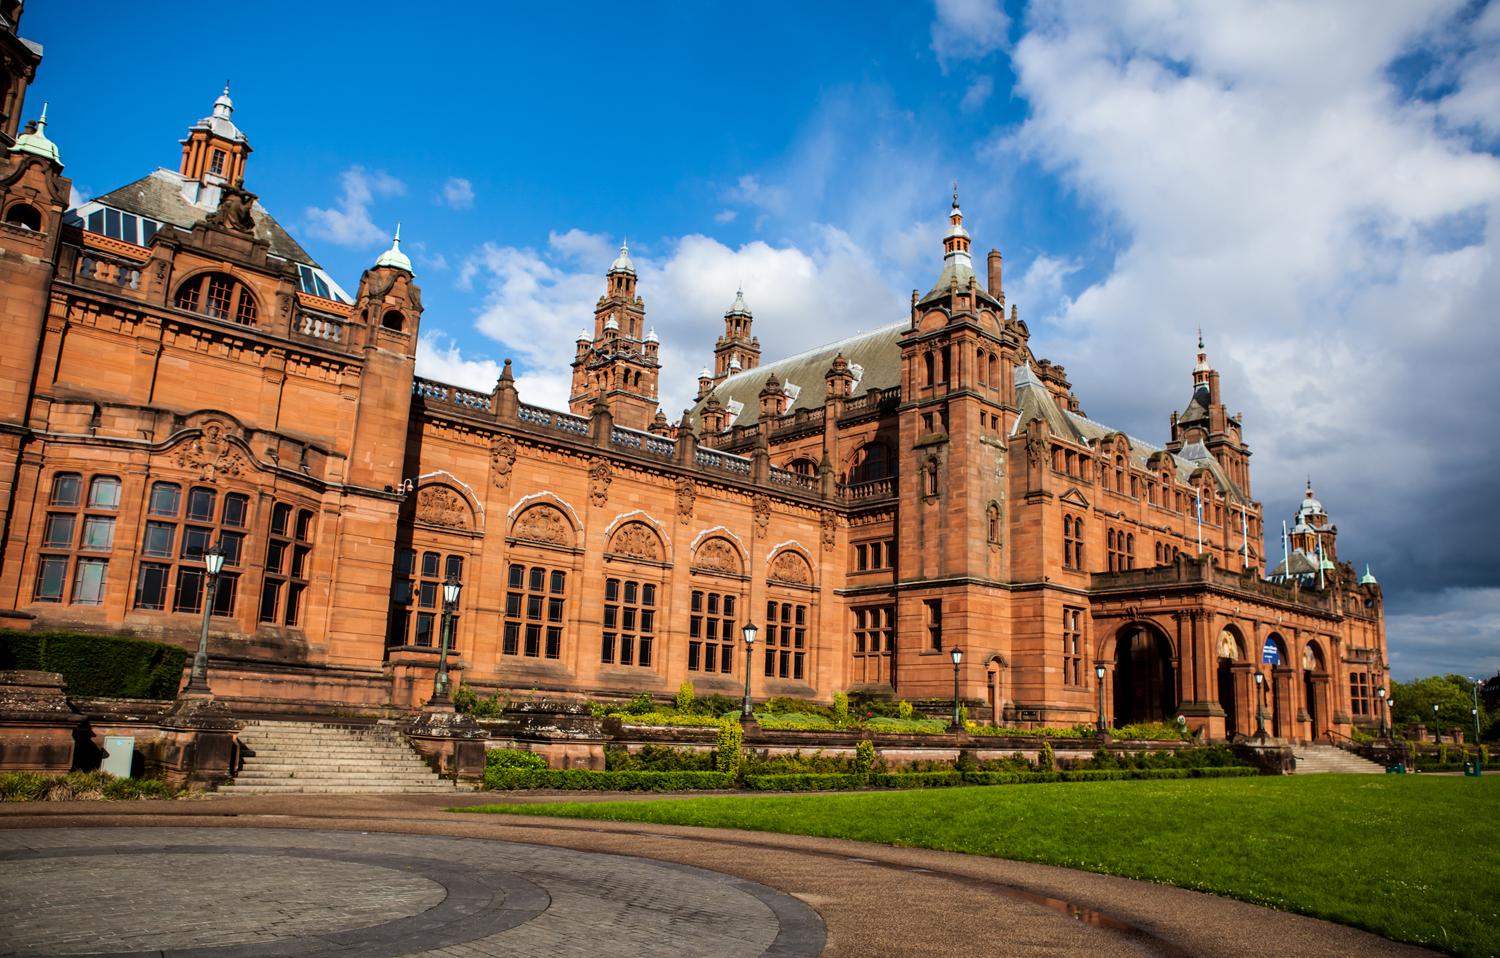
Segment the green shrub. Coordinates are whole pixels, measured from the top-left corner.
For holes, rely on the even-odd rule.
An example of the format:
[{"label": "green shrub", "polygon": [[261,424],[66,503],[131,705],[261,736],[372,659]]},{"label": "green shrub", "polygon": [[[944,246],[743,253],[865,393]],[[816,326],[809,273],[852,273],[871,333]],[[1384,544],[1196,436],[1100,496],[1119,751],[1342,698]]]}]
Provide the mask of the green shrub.
[{"label": "green shrub", "polygon": [[744,730],[740,721],[728,717],[719,721],[719,730],[715,754],[715,767],[718,773],[732,777],[738,776],[743,759],[742,752],[744,736]]},{"label": "green shrub", "polygon": [[65,775],[47,775],[35,772],[16,772],[0,774],[0,801],[62,801],[80,799],[103,799],[172,798],[178,793],[162,781],[147,779],[115,778],[100,770],[69,772]]},{"label": "green shrub", "polygon": [[1056,766],[1055,754],[1050,742],[1045,742],[1039,754],[1038,761],[1038,770],[1048,772],[1055,770]]},{"label": "green shrub", "polygon": [[789,754],[760,757],[752,751],[745,754],[742,763],[743,774],[769,775],[788,774],[843,774],[856,772],[858,756],[828,755],[821,748],[806,756],[799,750]]},{"label": "green shrub", "polygon": [[645,692],[635,695],[620,711],[628,715],[643,715],[657,711],[657,706],[652,696]]},{"label": "green shrub", "polygon": [[498,768],[507,769],[545,769],[550,766],[545,756],[527,750],[500,748],[486,751],[486,769]]},{"label": "green shrub", "polygon": [[948,771],[877,773],[870,776],[870,784],[875,787],[884,788],[913,788],[944,787],[962,784],[963,776],[959,771]]},{"label": "green shrub", "polygon": [[103,793],[105,798],[113,800],[144,799],[169,799],[175,797],[176,792],[164,782],[158,780],[125,778],[112,778],[104,784]]},{"label": "green shrub", "polygon": [[715,757],[712,752],[648,744],[633,753],[622,747],[605,747],[606,771],[715,771]]},{"label": "green shrub", "polygon": [[461,682],[451,696],[456,711],[479,718],[498,718],[503,712],[507,703],[501,700],[500,693],[496,691],[487,697],[482,697],[470,686]]},{"label": "green shrub", "polygon": [[965,727],[969,724],[968,713],[968,707],[965,705],[960,705],[958,709],[959,725],[961,727]]},{"label": "green shrub", "polygon": [[833,697],[833,719],[839,725],[846,725],[850,721],[849,698],[846,692],[836,691]]},{"label": "green shrub", "polygon": [[813,700],[784,696],[775,696],[766,700],[757,711],[775,715],[820,716],[831,724],[835,720],[834,710]]},{"label": "green shrub", "polygon": [[692,708],[694,697],[694,688],[692,682],[684,680],[680,685],[675,696],[675,703],[676,709],[680,712],[689,712]]},{"label": "green shrub", "polygon": [[1121,740],[1160,741],[1177,741],[1190,739],[1190,734],[1182,727],[1175,723],[1138,723],[1119,727],[1110,731],[1111,738]]},{"label": "green shrub", "polygon": [[947,723],[941,719],[918,718],[870,718],[863,723],[864,727],[870,730],[898,734],[941,734],[947,731]]},{"label": "green shrub", "polygon": [[708,695],[696,695],[691,707],[691,711],[697,714],[718,718],[730,712],[738,713],[742,705],[741,700],[720,694],[710,694]]},{"label": "green shrub", "polygon": [[629,712],[611,713],[626,722],[634,724],[660,726],[680,726],[707,727],[719,725],[721,720],[715,716],[670,711],[651,711],[643,713],[633,713]]},{"label": "green shrub", "polygon": [[897,703],[887,698],[874,695],[866,692],[854,691],[849,694],[851,716],[859,720],[875,717],[899,717],[899,709]]},{"label": "green shrub", "polygon": [[867,784],[868,776],[856,773],[796,773],[784,774],[745,775],[744,786],[752,790],[771,791],[814,791],[859,789]]},{"label": "green shrub", "polygon": [[903,699],[898,703],[898,718],[905,720],[913,719],[914,709],[910,702]]},{"label": "green shrub", "polygon": [[971,734],[992,737],[1037,738],[1055,738],[1076,739],[1096,736],[1097,732],[1093,725],[1077,725],[1065,728],[1047,727],[1032,729],[978,725],[970,723],[967,727]]},{"label": "green shrub", "polygon": [[698,771],[655,772],[647,771],[598,771],[579,769],[556,770],[498,768],[485,770],[484,788],[496,790],[542,789],[614,791],[659,791],[725,789],[733,787],[733,776],[718,772]]},{"label": "green shrub", "polygon": [[785,711],[787,712],[756,712],[755,717],[757,723],[768,729],[793,730],[833,730],[837,726],[831,717],[815,713]]},{"label": "green shrub", "polygon": [[974,755],[971,750],[966,748],[960,750],[959,755],[954,764],[955,770],[963,773],[978,771],[979,767]]},{"label": "green shrub", "polygon": [[0,670],[27,669],[61,673],[71,696],[158,699],[173,699],[177,692],[187,655],[184,650],[172,645],[123,637],[79,632],[0,630]]},{"label": "green shrub", "polygon": [[855,771],[860,774],[867,775],[874,771],[877,760],[877,752],[873,742],[867,739],[859,742],[856,748]]},{"label": "green shrub", "polygon": [[50,785],[51,777],[36,772],[26,771],[0,773],[0,800],[7,802],[37,801],[46,798]]}]

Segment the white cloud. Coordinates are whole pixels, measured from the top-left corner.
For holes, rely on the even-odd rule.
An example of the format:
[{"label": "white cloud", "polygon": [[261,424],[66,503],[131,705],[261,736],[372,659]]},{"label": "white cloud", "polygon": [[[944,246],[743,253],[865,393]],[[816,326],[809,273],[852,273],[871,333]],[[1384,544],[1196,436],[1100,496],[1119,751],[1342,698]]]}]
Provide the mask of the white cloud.
[{"label": "white cloud", "polygon": [[[486,356],[475,357],[467,354],[452,337],[441,331],[423,332],[419,340],[416,364],[416,375],[485,393],[493,391],[503,369],[503,362]],[[517,392],[526,402],[554,409],[566,409],[570,383],[565,367],[561,372],[555,369],[541,369],[514,376]]]},{"label": "white cloud", "polygon": [[[1061,4],[1036,11],[1013,57],[1030,116],[996,158],[1014,164],[1018,154],[1039,161],[1103,214],[1122,246],[1048,328],[1033,327],[1038,348],[1057,352],[1090,413],[1158,441],[1167,430],[1158,382],[1180,383],[1186,401],[1195,327],[1203,326],[1231,411],[1243,410],[1255,461],[1256,493],[1269,504],[1271,524],[1290,506],[1308,472],[1341,530],[1340,554],[1370,562],[1392,591],[1390,642],[1397,651],[1417,623],[1401,617],[1401,596],[1492,583],[1500,574],[1492,544],[1500,533],[1496,510],[1484,508],[1500,458],[1472,442],[1475,406],[1489,390],[1500,334],[1490,320],[1500,287],[1500,159],[1453,126],[1489,100],[1489,77],[1463,73],[1438,104],[1405,97],[1392,78],[1392,62],[1455,28],[1456,5],[1222,3]],[[1500,601],[1493,589],[1472,599],[1494,611]]]},{"label": "white cloud", "polygon": [[340,174],[341,192],[337,207],[325,209],[310,206],[305,212],[309,234],[339,245],[356,247],[374,245],[389,239],[394,226],[376,226],[370,215],[370,206],[378,198],[405,194],[405,183],[382,171],[368,171],[356,165]]},{"label": "white cloud", "polygon": [[746,174],[740,177],[734,186],[726,192],[725,197],[731,201],[756,207],[772,214],[780,214],[786,210],[787,191],[785,188],[763,184],[758,176]]},{"label": "white cloud", "polygon": [[458,210],[471,208],[474,202],[475,195],[471,181],[465,178],[457,177],[450,177],[443,184],[440,197],[440,201],[451,209]]},{"label": "white cloud", "polygon": [[1392,643],[1392,669],[1400,679],[1408,679],[1425,675],[1456,673],[1479,677],[1500,673],[1500,647],[1493,639],[1500,631],[1500,588],[1445,589],[1432,597],[1431,601],[1404,608],[1387,606],[1387,632],[1400,640]]},{"label": "white cloud", "polygon": [[1082,265],[1078,260],[1039,255],[1032,260],[1018,280],[1005,280],[1008,301],[1024,305],[1028,313],[1028,323],[1035,327],[1037,318],[1050,319],[1066,314],[1072,305],[1072,299],[1065,293],[1064,284],[1068,277],[1080,269]]},{"label": "white cloud", "polygon": [[936,18],[931,29],[932,48],[945,72],[949,63],[955,60],[980,59],[1007,45],[1010,22],[999,0],[935,0]]},{"label": "white cloud", "polygon": [[[733,249],[710,237],[694,234],[651,245],[667,251],[659,258],[631,250],[639,277],[638,291],[647,305],[647,322],[661,335],[664,391],[661,405],[672,420],[693,400],[696,370],[710,362],[714,340],[722,331],[722,318],[740,285],[755,317],[755,331],[769,360],[904,317],[904,297],[880,275],[869,255],[837,228],[819,227],[809,248],[755,241]],[[561,408],[566,401],[567,374],[580,326],[593,332],[595,303],[604,290],[604,275],[615,254],[611,240],[575,229],[551,235],[545,251],[486,244],[461,268],[461,280],[485,294],[476,325],[481,332],[510,349],[526,373],[517,380],[524,401]],[[580,259],[579,250],[595,250],[588,262]]]},{"label": "white cloud", "polygon": [[70,194],[69,198],[68,209],[75,209],[90,200],[90,194],[87,188],[81,189],[75,184],[70,187]]},{"label": "white cloud", "polygon": [[734,221],[738,215],[735,210],[726,208],[721,210],[714,215],[713,219],[715,223],[722,224],[726,224]]},{"label": "white cloud", "polygon": [[993,78],[987,75],[982,75],[970,84],[960,102],[960,109],[964,112],[974,112],[982,108],[993,93]]}]

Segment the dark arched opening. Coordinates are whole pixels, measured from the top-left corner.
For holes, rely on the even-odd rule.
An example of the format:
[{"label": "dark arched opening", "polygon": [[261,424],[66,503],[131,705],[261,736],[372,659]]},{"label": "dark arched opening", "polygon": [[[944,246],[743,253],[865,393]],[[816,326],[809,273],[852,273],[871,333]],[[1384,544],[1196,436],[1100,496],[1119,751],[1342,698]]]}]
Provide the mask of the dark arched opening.
[{"label": "dark arched opening", "polygon": [[1240,695],[1234,665],[1245,661],[1244,645],[1237,632],[1232,629],[1224,629],[1220,634],[1217,647],[1217,671],[1218,701],[1225,714],[1225,737],[1232,740],[1236,735],[1250,734],[1251,730],[1242,728]]},{"label": "dark arched opening", "polygon": [[1141,722],[1164,722],[1176,714],[1177,700],[1170,642],[1164,634],[1150,626],[1137,624],[1123,627],[1116,640],[1114,687],[1114,727]]},{"label": "dark arched opening", "polygon": [[5,216],[5,222],[10,225],[21,227],[33,231],[40,231],[42,227],[41,215],[35,208],[25,203],[16,203],[7,210]]},{"label": "dark arched opening", "polygon": [[383,314],[381,324],[383,328],[396,331],[402,331],[404,326],[404,316],[399,310],[388,310]]}]

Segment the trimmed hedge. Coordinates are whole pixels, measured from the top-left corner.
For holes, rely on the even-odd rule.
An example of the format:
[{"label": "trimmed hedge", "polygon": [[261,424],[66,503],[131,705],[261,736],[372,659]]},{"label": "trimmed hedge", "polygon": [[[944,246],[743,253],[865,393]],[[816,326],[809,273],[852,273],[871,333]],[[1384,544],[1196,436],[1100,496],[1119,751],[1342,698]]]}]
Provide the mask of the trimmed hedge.
[{"label": "trimmed hedge", "polygon": [[657,791],[730,789],[734,787],[734,777],[725,773],[697,771],[648,772],[644,771],[596,771],[584,769],[550,770],[507,768],[487,768],[484,777],[484,788],[497,790],[542,789],[617,791]]},{"label": "trimmed hedge", "polygon": [[1210,767],[1185,769],[1134,769],[1037,772],[968,772],[878,773],[867,777],[859,774],[808,774],[746,775],[744,784],[747,789],[765,791],[813,791],[862,789],[867,787],[898,789],[1053,782],[1240,777],[1257,775],[1258,769],[1242,767]]},{"label": "trimmed hedge", "polygon": [[546,757],[538,753],[520,749],[502,749],[491,749],[486,752],[486,769],[535,769],[540,770],[549,768]]},{"label": "trimmed hedge", "polygon": [[164,700],[175,698],[188,655],[184,650],[172,645],[123,637],[74,632],[0,630],[0,670],[23,669],[62,673],[67,693],[73,696],[131,698]]}]

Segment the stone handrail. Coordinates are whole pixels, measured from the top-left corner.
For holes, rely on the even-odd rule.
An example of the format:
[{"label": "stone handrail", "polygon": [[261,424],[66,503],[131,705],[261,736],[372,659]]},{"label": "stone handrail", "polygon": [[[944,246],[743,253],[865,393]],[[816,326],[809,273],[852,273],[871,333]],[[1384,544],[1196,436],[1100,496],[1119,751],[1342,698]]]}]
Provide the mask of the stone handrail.
[{"label": "stone handrail", "polygon": [[611,444],[668,458],[675,454],[676,446],[675,440],[622,426],[614,426],[611,430]]},{"label": "stone handrail", "polygon": [[1219,567],[1208,560],[1183,556],[1168,565],[1110,573],[1093,573],[1092,581],[1093,588],[1150,588],[1176,584],[1201,584],[1214,585],[1274,601],[1294,604],[1331,614],[1336,612],[1332,593],[1290,584],[1285,585],[1263,579],[1257,575],[1236,573]]},{"label": "stone handrail", "polygon": [[487,412],[491,410],[491,397],[486,394],[439,382],[414,376],[412,391],[414,396],[419,396],[426,400],[446,403],[460,408]]},{"label": "stone handrail", "polygon": [[814,491],[817,487],[817,478],[779,467],[772,466],[769,471],[769,480],[774,484],[797,486]]},{"label": "stone handrail", "polygon": [[715,469],[732,474],[747,476],[751,474],[751,462],[749,458],[711,449],[700,447],[695,453],[695,464],[701,467]]},{"label": "stone handrail", "polygon": [[852,501],[891,497],[896,494],[894,476],[862,482],[845,484],[841,486],[841,497],[847,500]]},{"label": "stone handrail", "polygon": [[291,331],[294,336],[337,345],[344,345],[347,324],[333,317],[307,312],[300,312],[294,315],[291,325]]}]

